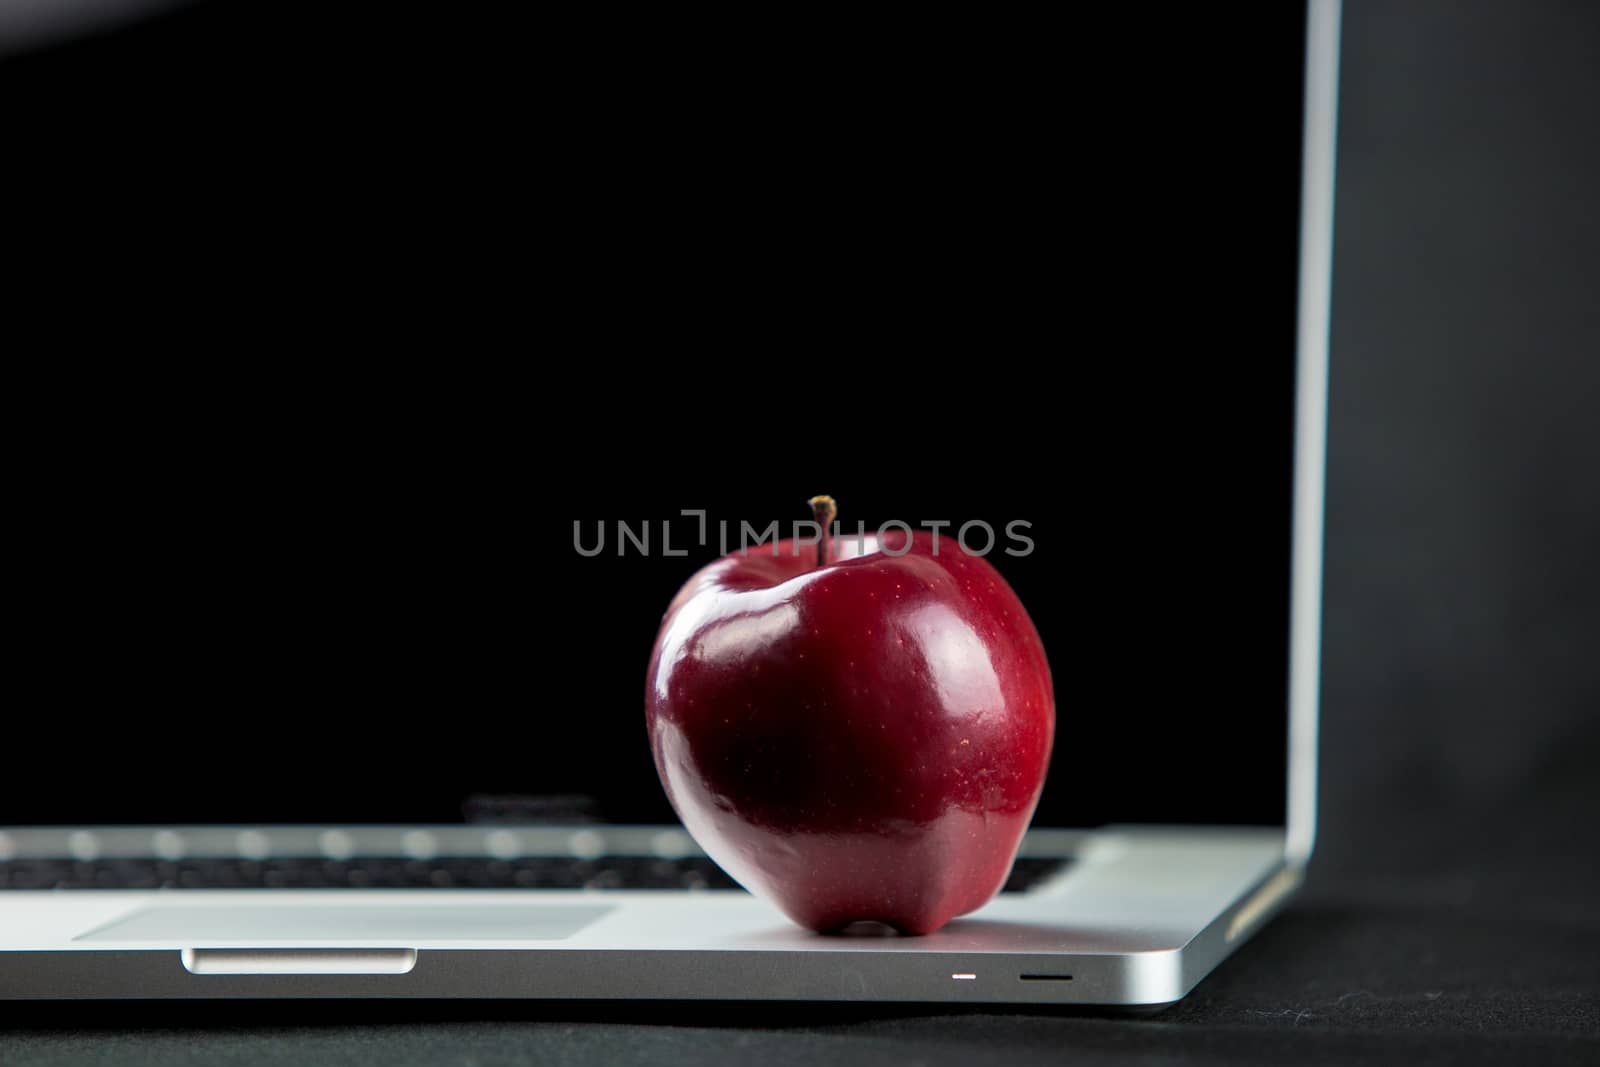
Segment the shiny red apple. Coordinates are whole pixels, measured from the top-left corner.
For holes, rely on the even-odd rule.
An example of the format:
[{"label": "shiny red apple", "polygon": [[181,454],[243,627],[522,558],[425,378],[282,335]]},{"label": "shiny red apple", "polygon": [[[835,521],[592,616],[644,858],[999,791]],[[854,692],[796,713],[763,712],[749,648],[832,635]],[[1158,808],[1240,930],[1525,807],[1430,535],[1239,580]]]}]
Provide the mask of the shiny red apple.
[{"label": "shiny red apple", "polygon": [[654,758],[667,794],[690,834],[721,867],[805,927],[825,932],[870,919],[912,934],[928,933],[986,903],[1004,883],[1041,791],[1054,738],[1054,700],[1050,673],[1039,635],[1019,599],[990,563],[966,552],[954,537],[889,530],[882,535],[779,542],[724,556],[695,574],[670,604],[651,656],[645,712]]}]

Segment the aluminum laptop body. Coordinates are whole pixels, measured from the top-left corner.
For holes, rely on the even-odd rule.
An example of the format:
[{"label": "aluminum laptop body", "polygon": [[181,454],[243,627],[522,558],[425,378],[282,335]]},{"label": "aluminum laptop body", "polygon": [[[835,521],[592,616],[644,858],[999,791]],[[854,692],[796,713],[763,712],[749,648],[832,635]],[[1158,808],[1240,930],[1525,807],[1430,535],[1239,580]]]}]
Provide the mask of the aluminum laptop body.
[{"label": "aluminum laptop body", "polygon": [[[632,998],[1163,1005],[1180,999],[1276,912],[1298,885],[1314,839],[1322,511],[1338,4],[1315,0],[1293,30],[1304,51],[1290,109],[1296,195],[1284,198],[1294,255],[1229,285],[1200,266],[1248,239],[1256,193],[1167,215],[1158,194],[1121,222],[1139,256],[1073,266],[1062,284],[1092,310],[1084,276],[1136,278],[1149,319],[1051,333],[957,360],[968,380],[877,435],[866,424],[897,409],[887,388],[856,406],[847,387],[857,355],[810,343],[692,365],[661,354],[666,369],[737,382],[739,360],[792,366],[793,406],[675,396],[646,436],[631,436],[551,379],[528,386],[513,419],[400,405],[379,385],[397,372],[374,364],[366,386],[330,398],[308,447],[297,408],[255,412],[258,448],[232,452],[233,401],[218,393],[180,421],[135,419],[93,447],[60,508],[105,499],[92,528],[37,532],[38,549],[80,562],[53,586],[29,648],[42,695],[12,702],[0,825],[0,998]],[[896,936],[870,925],[826,937],[802,929],[724,877],[674,821],[647,763],[639,698],[649,638],[674,588],[722,549],[717,532],[805,516],[782,510],[822,491],[840,498],[840,520],[1029,520],[1033,555],[992,557],[1038,621],[1056,680],[1056,759],[1008,892],[927,937]],[[1261,132],[1171,100],[1131,148],[1171,163],[1150,185],[1180,199]],[[1087,160],[1110,159],[1131,121],[1100,100],[1044,139]],[[1147,367],[1086,359],[1189,314],[1194,351]],[[962,418],[1036,425],[1040,435],[1010,449],[962,436]],[[777,444],[786,424],[840,447],[829,461],[807,464]],[[1111,406],[1137,438],[1072,429],[1085,412]],[[1109,172],[1078,204],[1087,227],[1126,183]],[[1212,155],[1158,146],[1188,122],[1217,138]],[[736,478],[716,479],[722,452],[782,454]],[[1210,217],[1177,251],[1161,243],[1165,219]],[[518,435],[570,405],[571,427],[552,437]],[[1176,420],[1216,431],[1188,437],[1190,447],[1162,436]],[[136,554],[103,547],[159,526]],[[636,483],[614,480],[609,462],[650,468]],[[624,300],[597,309],[597,322],[632,315]],[[860,462],[893,468],[873,481],[850,473]],[[573,342],[570,364],[610,360]],[[627,387],[628,405],[651,405],[651,388]],[[1227,90],[1246,103],[1265,90],[1243,83]],[[1069,351],[1047,378],[1027,368]],[[1253,179],[1242,164],[1217,195]],[[914,378],[914,355],[883,356]],[[1236,349],[1255,344],[1268,377]],[[663,336],[673,309],[651,306]],[[906,315],[944,315],[907,299]],[[302,400],[322,395],[309,369]]]}]

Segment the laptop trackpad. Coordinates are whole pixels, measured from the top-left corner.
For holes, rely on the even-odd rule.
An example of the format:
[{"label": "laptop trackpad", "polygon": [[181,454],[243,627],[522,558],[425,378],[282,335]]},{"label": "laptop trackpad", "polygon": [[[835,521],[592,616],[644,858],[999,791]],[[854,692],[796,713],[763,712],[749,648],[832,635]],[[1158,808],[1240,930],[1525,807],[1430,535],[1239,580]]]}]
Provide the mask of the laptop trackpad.
[{"label": "laptop trackpad", "polygon": [[569,937],[612,909],[605,905],[441,901],[437,903],[371,901],[370,897],[359,902],[252,904],[189,904],[181,902],[153,904],[74,938],[80,942],[160,943],[182,947],[300,945],[319,943],[421,947],[425,942],[555,940]]}]

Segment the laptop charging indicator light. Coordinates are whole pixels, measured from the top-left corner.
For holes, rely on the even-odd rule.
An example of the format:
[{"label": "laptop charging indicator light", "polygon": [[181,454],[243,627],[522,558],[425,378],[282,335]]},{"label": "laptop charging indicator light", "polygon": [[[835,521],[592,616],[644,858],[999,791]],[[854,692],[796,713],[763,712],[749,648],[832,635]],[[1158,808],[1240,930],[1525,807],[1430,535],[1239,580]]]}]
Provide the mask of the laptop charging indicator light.
[{"label": "laptop charging indicator light", "polygon": [[975,973],[952,973],[951,978],[955,980],[975,980],[977,976]]}]

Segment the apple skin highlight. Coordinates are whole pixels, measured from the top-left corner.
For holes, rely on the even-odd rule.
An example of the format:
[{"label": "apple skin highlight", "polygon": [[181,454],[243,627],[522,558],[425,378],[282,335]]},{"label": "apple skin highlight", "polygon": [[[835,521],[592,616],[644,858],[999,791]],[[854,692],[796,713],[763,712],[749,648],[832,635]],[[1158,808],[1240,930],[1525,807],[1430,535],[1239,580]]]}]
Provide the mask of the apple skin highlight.
[{"label": "apple skin highlight", "polygon": [[828,933],[858,921],[879,921],[908,934],[926,934],[986,903],[1002,887],[1042,790],[1053,741],[1055,712],[1051,675],[1039,635],[1019,599],[991,564],[944,538],[888,530],[883,537],[833,537],[824,564],[814,541],[783,541],[723,557],[697,572],[670,603],[652,653],[646,682],[646,720],[655,763],[670,801],[691,835],[725,871],[804,927]]}]

